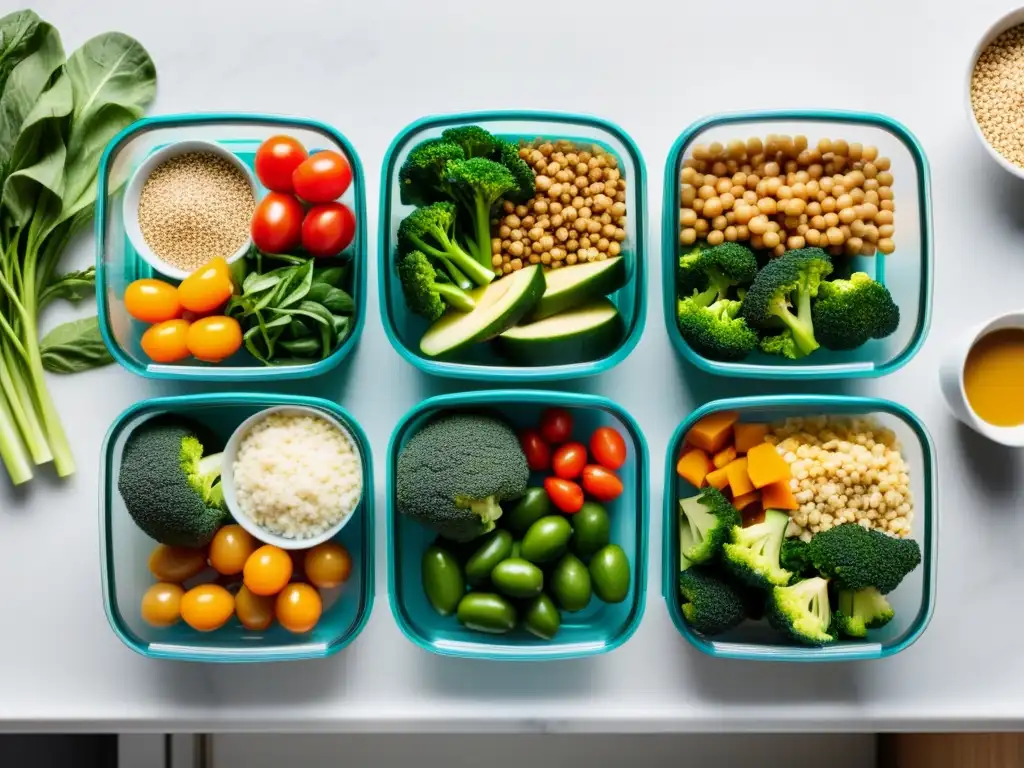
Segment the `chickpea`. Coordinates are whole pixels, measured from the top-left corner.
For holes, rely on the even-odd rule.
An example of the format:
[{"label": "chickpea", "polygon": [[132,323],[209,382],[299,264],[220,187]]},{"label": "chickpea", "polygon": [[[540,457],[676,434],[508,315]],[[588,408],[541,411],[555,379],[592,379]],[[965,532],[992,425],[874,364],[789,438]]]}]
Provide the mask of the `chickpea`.
[{"label": "chickpea", "polygon": [[[571,239],[565,243],[565,250],[571,253],[576,252],[579,248],[579,242],[575,239]],[[699,233],[699,227],[695,227],[694,229]]]},{"label": "chickpea", "polygon": [[829,212],[823,215],[825,223],[826,228],[838,226],[839,222],[839,218],[837,214],[833,212]]},{"label": "chickpea", "polygon": [[889,187],[893,184],[894,180],[893,174],[887,171],[882,172],[878,173],[876,178],[878,182],[881,187]]},{"label": "chickpea", "polygon": [[602,226],[601,231],[602,236],[610,239],[614,237],[616,228],[612,223],[607,223]]},{"label": "chickpea", "polygon": [[573,229],[580,233],[585,233],[587,230],[587,220],[583,218],[577,218],[573,223]]},{"label": "chickpea", "polygon": [[540,245],[539,241],[534,241],[531,246],[532,251],[539,254],[544,252],[544,248]]},{"label": "chickpea", "polygon": [[706,184],[699,188],[697,193],[699,198],[706,200],[710,199],[716,196],[717,193],[715,187]]},{"label": "chickpea", "polygon": [[712,228],[716,230],[724,230],[728,224],[727,220],[724,215],[720,215],[711,220],[711,224]]},{"label": "chickpea", "polygon": [[764,248],[764,243],[762,235],[753,235],[750,240],[751,246],[756,249],[760,249]]},{"label": "chickpea", "polygon": [[[894,215],[892,211],[884,208],[874,216],[874,222],[879,225],[892,225],[894,221]],[[888,201],[882,201],[883,204]]]},{"label": "chickpea", "polygon": [[865,232],[863,237],[866,243],[874,245],[876,244],[879,238],[879,229],[873,224],[868,224],[865,228]]},{"label": "chickpea", "polygon": [[681,204],[685,206],[691,205],[697,197],[697,191],[693,186],[683,187],[681,194]]},{"label": "chickpea", "polygon": [[551,265],[551,253],[544,253],[539,256],[540,262],[544,265]]},{"label": "chickpea", "polygon": [[805,237],[798,235],[794,235],[787,238],[786,246],[788,250],[796,250],[804,247],[805,243]]},{"label": "chickpea", "polygon": [[625,203],[619,202],[614,202],[611,207],[611,212],[613,216],[618,217],[626,215],[626,207]]},{"label": "chickpea", "polygon": [[721,178],[716,182],[715,187],[716,193],[720,195],[731,191],[732,185],[730,179],[725,178]]},{"label": "chickpea", "polygon": [[597,247],[600,252],[607,252],[610,244],[609,240],[605,238],[600,238],[597,243]]},{"label": "chickpea", "polygon": [[778,209],[778,205],[775,199],[768,197],[763,197],[757,203],[757,208],[760,213],[766,215],[774,215]]},{"label": "chickpea", "polygon": [[693,202],[692,207],[698,214],[702,214],[705,202],[705,201],[699,198]]},{"label": "chickpea", "polygon": [[747,190],[743,195],[743,200],[749,205],[756,205],[759,198],[758,194],[752,190]]},{"label": "chickpea", "polygon": [[890,199],[882,199],[879,204],[879,207],[883,210],[887,210],[893,212],[895,211],[894,201]]},{"label": "chickpea", "polygon": [[509,238],[513,243],[522,240],[523,234],[521,229],[513,229],[510,233]]},{"label": "chickpea", "polygon": [[875,255],[876,250],[876,246],[871,243],[865,242],[860,251],[860,255],[865,256],[871,256]]},{"label": "chickpea", "polygon": [[837,228],[833,226],[828,228],[826,232],[826,237],[830,245],[840,245],[844,240],[842,232]]},{"label": "chickpea", "polygon": [[856,218],[856,212],[854,208],[850,207],[851,208],[844,208],[839,211],[839,220],[844,224],[850,225]]},{"label": "chickpea", "polygon": [[891,162],[889,158],[885,157],[879,157],[873,160],[874,164],[879,171],[888,171],[891,166]]},{"label": "chickpea", "polygon": [[589,219],[587,222],[587,226],[588,232],[592,234],[599,234],[602,228],[602,223],[598,220],[593,219]]},{"label": "chickpea", "polygon": [[773,249],[781,243],[781,239],[778,233],[769,231],[767,232],[761,237],[762,241],[762,247],[770,249]]},{"label": "chickpea", "polygon": [[535,223],[535,217],[528,215],[522,218],[522,229],[529,229],[534,227]]},{"label": "chickpea", "polygon": [[706,239],[708,244],[712,246],[721,244],[724,240],[724,233],[717,229],[708,232]]},{"label": "chickpea", "polygon": [[550,251],[554,246],[554,238],[550,235],[545,235],[540,238],[540,243],[542,247],[545,251]]},{"label": "chickpea", "polygon": [[751,235],[747,226],[739,223],[736,227],[737,231],[737,236],[738,240],[743,241],[750,239]]},{"label": "chickpea", "polygon": [[521,257],[525,250],[522,241],[511,242],[508,247],[508,251],[511,256],[516,257]]},{"label": "chickpea", "polygon": [[781,243],[773,249],[772,252],[775,257],[779,257],[785,254],[786,248],[784,244]]},{"label": "chickpea", "polygon": [[491,240],[491,253],[501,253],[502,249],[502,238],[495,238]]},{"label": "chickpea", "polygon": [[499,236],[503,239],[509,238],[510,233],[511,229],[508,225],[502,224],[499,228]]},{"label": "chickpea", "polygon": [[875,190],[869,190],[865,192],[865,204],[869,203],[873,205],[877,208],[880,202],[880,198]]},{"label": "chickpea", "polygon": [[786,228],[790,230],[794,230],[800,225],[801,221],[799,216],[786,216],[784,219],[784,224]]},{"label": "chickpea", "polygon": [[894,234],[894,226],[891,224],[881,224],[878,228],[878,237],[881,239],[891,239]]},{"label": "chickpea", "polygon": [[817,247],[821,244],[821,233],[816,229],[811,228],[806,231],[804,236],[808,246]]},{"label": "chickpea", "polygon": [[789,200],[785,210],[788,216],[799,215],[805,212],[807,205],[804,199],[795,196],[793,199]]},{"label": "chickpea", "polygon": [[611,224],[612,218],[609,213],[605,212],[600,215],[597,220],[602,225],[606,225]]},{"label": "chickpea", "polygon": [[533,209],[535,213],[540,214],[544,214],[548,212],[549,208],[549,204],[547,200],[539,199],[534,202]]},{"label": "chickpea", "polygon": [[625,230],[620,227],[616,229],[614,237],[616,241],[621,242],[625,241],[627,235]]},{"label": "chickpea", "polygon": [[705,201],[703,210],[703,214],[707,217],[713,218],[722,213],[724,207],[720,198],[714,197]]},{"label": "chickpea", "polygon": [[529,239],[535,241],[540,239],[544,233],[542,228],[538,227],[535,227],[529,230],[528,235]]},{"label": "chickpea", "polygon": [[851,223],[850,228],[851,228],[851,232],[855,238],[863,238],[867,230],[867,226],[860,218]]},{"label": "chickpea", "polygon": [[609,256],[614,257],[620,255],[621,251],[621,245],[616,241],[610,241],[608,251]]},{"label": "chickpea", "polygon": [[503,256],[499,253],[493,254],[491,260],[492,266],[497,268],[502,266],[503,262]]}]

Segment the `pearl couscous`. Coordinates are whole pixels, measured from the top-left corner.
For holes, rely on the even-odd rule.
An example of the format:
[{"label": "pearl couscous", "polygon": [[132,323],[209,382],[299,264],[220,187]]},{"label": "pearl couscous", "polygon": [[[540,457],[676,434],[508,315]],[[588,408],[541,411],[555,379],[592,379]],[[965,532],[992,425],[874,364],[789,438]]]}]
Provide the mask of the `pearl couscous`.
[{"label": "pearl couscous", "polygon": [[792,474],[790,484],[800,508],[789,513],[791,519],[787,534],[809,542],[814,534],[844,523],[856,523],[867,529],[875,529],[900,538],[909,537],[913,518],[913,505],[908,467],[902,456],[895,434],[872,419],[864,417],[843,418],[817,416],[791,418],[772,426],[766,438],[790,466]]},{"label": "pearl couscous", "polygon": [[1017,25],[1003,32],[982,51],[973,69],[970,87],[971,106],[978,125],[985,139],[994,150],[1018,167],[1024,167],[1024,112],[1019,108],[1024,94],[1024,25]]}]

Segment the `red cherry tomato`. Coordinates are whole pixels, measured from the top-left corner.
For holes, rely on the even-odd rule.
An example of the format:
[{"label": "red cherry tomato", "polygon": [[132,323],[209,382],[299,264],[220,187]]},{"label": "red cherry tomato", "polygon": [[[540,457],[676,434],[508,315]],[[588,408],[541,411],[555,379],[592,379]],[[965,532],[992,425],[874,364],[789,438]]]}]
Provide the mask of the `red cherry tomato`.
[{"label": "red cherry tomato", "polygon": [[555,452],[552,465],[555,475],[560,478],[570,480],[579,477],[587,463],[587,451],[583,444],[576,442],[562,444]]},{"label": "red cherry tomato", "polygon": [[293,173],[292,179],[295,193],[303,200],[310,203],[324,203],[334,201],[346,191],[352,180],[352,171],[346,158],[336,151],[326,150],[313,154],[299,165]]},{"label": "red cherry tomato", "polygon": [[353,213],[348,207],[340,203],[330,202],[313,206],[306,215],[302,225],[301,236],[302,246],[315,257],[332,257],[341,253],[355,239],[356,221]]},{"label": "red cherry tomato", "polygon": [[590,453],[600,465],[612,470],[618,470],[626,461],[626,445],[624,439],[620,433],[611,427],[599,427],[592,435],[590,441]]},{"label": "red cherry tomato", "polygon": [[283,135],[277,135],[269,138],[262,143],[257,151],[255,159],[255,170],[258,178],[264,186],[273,191],[288,193],[294,192],[292,176],[296,168],[309,157],[302,144],[292,137]]},{"label": "red cherry tomato", "polygon": [[572,481],[555,477],[547,477],[544,482],[544,488],[551,501],[558,509],[567,514],[574,514],[582,508],[584,501],[584,493],[578,484]]},{"label": "red cherry tomato", "polygon": [[601,502],[611,501],[619,497],[623,491],[623,485],[620,479],[611,471],[602,466],[596,465],[587,465],[582,471],[582,483],[584,491],[591,496]]},{"label": "red cherry tomato", "polygon": [[547,471],[551,468],[552,454],[550,446],[545,442],[538,431],[533,429],[526,429],[520,435],[520,443],[530,469],[534,471]]},{"label": "red cherry tomato", "polygon": [[255,211],[251,226],[252,239],[257,248],[266,253],[286,253],[299,245],[304,211],[302,206],[295,197],[283,193],[271,192],[260,202]]},{"label": "red cherry tomato", "polygon": [[548,408],[541,414],[540,429],[541,435],[551,444],[562,444],[571,438],[573,422],[572,417],[567,410],[559,408]]}]

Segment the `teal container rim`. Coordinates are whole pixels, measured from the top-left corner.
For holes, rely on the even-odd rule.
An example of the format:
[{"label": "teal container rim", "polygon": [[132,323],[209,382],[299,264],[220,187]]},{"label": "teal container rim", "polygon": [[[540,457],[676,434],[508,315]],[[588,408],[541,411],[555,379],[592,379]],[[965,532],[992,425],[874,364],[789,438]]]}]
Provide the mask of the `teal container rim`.
[{"label": "teal container rim", "polygon": [[[637,421],[621,406],[609,399],[598,395],[530,389],[502,389],[448,394],[431,397],[416,405],[402,416],[389,438],[386,468],[387,476],[386,529],[388,590],[391,612],[402,634],[412,643],[422,649],[441,656],[508,661],[546,661],[582,658],[607,653],[620,647],[636,633],[646,608],[650,497],[648,480],[650,459],[647,441]],[[635,555],[636,565],[635,599],[630,621],[610,644],[592,650],[559,652],[555,643],[551,652],[512,653],[490,654],[482,647],[487,644],[486,636],[482,636],[479,653],[438,648],[418,634],[405,620],[398,599],[398,586],[395,566],[396,554],[395,518],[398,514],[393,497],[393,478],[397,468],[397,455],[400,441],[408,425],[429,411],[506,403],[510,401],[575,408],[595,408],[611,413],[629,429],[637,449],[637,476],[640,523]]]},{"label": "teal container rim", "polygon": [[[880,659],[893,656],[913,645],[928,627],[934,612],[937,570],[938,534],[938,496],[936,455],[932,439],[922,420],[907,407],[893,401],[875,397],[836,395],[767,395],[719,399],[707,403],[691,412],[677,427],[668,443],[663,504],[662,593],[671,620],[681,635],[695,648],[711,657],[748,660],[794,662],[823,662]],[[920,443],[923,459],[924,503],[930,535],[924,543],[922,558],[924,604],[916,625],[899,642],[889,646],[871,642],[853,643],[821,648],[773,646],[720,642],[713,644],[696,633],[684,621],[678,608],[677,583],[678,537],[672,534],[677,528],[675,459],[686,433],[698,420],[711,413],[724,410],[761,410],[778,407],[819,411],[862,413],[883,412],[899,418],[913,431]]]},{"label": "teal container rim", "polygon": [[[105,615],[113,632],[128,648],[146,658],[182,661],[224,663],[255,663],[322,658],[330,657],[347,647],[363,630],[371,614],[375,598],[375,551],[374,478],[370,442],[360,423],[342,405],[317,397],[254,392],[212,393],[169,396],[145,399],[130,406],[117,416],[105,434],[100,452],[99,483],[99,523],[101,587]],[[268,651],[262,655],[226,655],[216,651],[169,651],[161,648],[153,649],[136,637],[124,624],[117,606],[116,586],[108,570],[109,556],[107,530],[109,511],[106,494],[109,451],[126,421],[149,411],[178,410],[218,404],[233,405],[251,405],[262,404],[268,407],[283,405],[301,406],[323,410],[337,417],[351,432],[358,444],[361,453],[364,480],[362,513],[366,518],[361,541],[364,579],[361,610],[355,621],[338,642],[328,642],[323,648]]]},{"label": "teal container rim", "polygon": [[[360,338],[365,324],[366,312],[368,230],[366,221],[366,204],[365,175],[361,160],[354,147],[344,135],[326,123],[308,118],[258,113],[212,113],[185,113],[145,117],[124,128],[108,142],[100,159],[94,228],[96,247],[96,297],[100,331],[106,347],[121,366],[141,377],[158,380],[181,380],[203,382],[221,382],[289,380],[319,376],[333,369],[354,349]],[[106,276],[103,260],[106,244],[105,224],[110,161],[121,145],[136,134],[152,128],[186,125],[240,124],[257,122],[282,127],[300,127],[326,134],[342,147],[353,171],[354,204],[357,223],[354,251],[352,256],[355,311],[352,331],[339,348],[325,359],[306,365],[265,366],[241,372],[236,368],[212,366],[197,367],[165,366],[157,370],[141,365],[125,353],[111,332],[107,318],[108,304],[105,293]]]},{"label": "teal container rim", "polygon": [[[378,221],[378,289],[380,309],[385,333],[392,346],[404,360],[426,373],[444,377],[493,382],[542,382],[586,377],[606,372],[621,363],[637,346],[645,328],[647,309],[646,267],[645,262],[648,220],[646,200],[646,167],[643,156],[634,140],[618,125],[606,119],[580,113],[519,110],[491,110],[426,116],[409,124],[396,135],[385,154],[380,185],[380,213]],[[414,136],[427,128],[496,120],[519,120],[569,124],[573,123],[603,130],[613,135],[626,147],[637,173],[636,193],[639,216],[636,232],[635,269],[632,280],[636,282],[637,303],[633,325],[617,350],[601,360],[564,365],[537,367],[476,365],[423,358],[413,353],[398,336],[388,302],[387,281],[389,261],[386,245],[391,214],[390,197],[398,152]]]},{"label": "teal container rim", "polygon": [[[879,113],[837,110],[780,110],[722,113],[701,118],[686,128],[674,142],[666,161],[663,196],[662,229],[662,287],[665,324],[670,339],[677,352],[695,367],[712,374],[743,378],[797,380],[814,379],[872,378],[884,376],[899,370],[918,353],[930,330],[934,274],[930,167],[922,145],[913,133],[897,120]],[[810,365],[797,367],[779,366],[753,366],[739,362],[723,362],[708,359],[698,353],[682,338],[675,321],[675,278],[678,249],[679,187],[678,181],[683,152],[696,136],[708,128],[739,123],[782,120],[816,122],[845,122],[882,128],[900,140],[909,150],[914,160],[921,195],[919,217],[922,256],[921,295],[915,332],[909,344],[897,356],[881,365],[859,364],[854,368],[846,364]]]}]

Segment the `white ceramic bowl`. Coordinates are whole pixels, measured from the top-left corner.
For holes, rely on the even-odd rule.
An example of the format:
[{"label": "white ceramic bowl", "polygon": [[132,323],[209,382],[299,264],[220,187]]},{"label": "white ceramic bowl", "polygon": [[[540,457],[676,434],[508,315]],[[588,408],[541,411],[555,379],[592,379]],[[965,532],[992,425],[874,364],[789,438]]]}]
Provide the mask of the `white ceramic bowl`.
[{"label": "white ceramic bowl", "polygon": [[[362,463],[357,442],[348,429],[330,413],[319,409],[303,406],[275,406],[261,411],[246,419],[231,435],[223,452],[223,466],[221,482],[226,506],[238,524],[260,541],[288,550],[305,550],[332,539],[355,515],[355,510],[345,518],[317,536],[306,538],[289,538],[272,533],[258,525],[242,511],[238,503],[234,484],[233,467],[241,442],[255,424],[272,414],[279,413],[290,415],[307,415],[325,420],[341,432],[350,443]],[[362,488],[360,498],[356,503],[356,509],[361,500]]]},{"label": "white ceramic bowl", "polygon": [[979,57],[988,45],[1004,32],[1011,28],[1024,23],[1024,6],[1008,13],[998,20],[989,28],[976,47],[970,60],[966,77],[966,107],[970,123],[975,134],[987,152],[999,165],[1012,174],[1024,180],[1024,168],[1019,167],[1008,160],[992,147],[982,132],[974,112],[971,100],[971,88],[972,76]]},{"label": "white ceramic bowl", "polygon": [[[187,140],[172,143],[155,151],[146,158],[134,172],[125,190],[123,201],[123,222],[125,230],[134,248],[141,258],[160,274],[175,280],[183,280],[191,273],[164,262],[148,245],[139,226],[138,209],[141,192],[151,173],[164,162],[174,157],[191,152],[202,152],[218,155],[243,173],[258,203],[258,187],[252,171],[241,159],[218,143],[198,140]],[[251,239],[247,238],[237,251],[225,258],[229,265],[243,257],[251,247]]]}]

